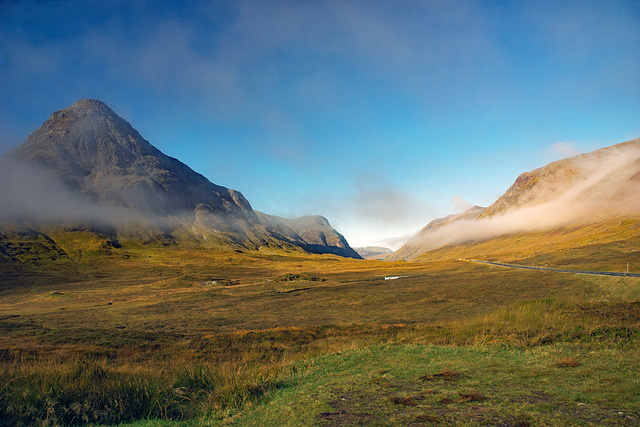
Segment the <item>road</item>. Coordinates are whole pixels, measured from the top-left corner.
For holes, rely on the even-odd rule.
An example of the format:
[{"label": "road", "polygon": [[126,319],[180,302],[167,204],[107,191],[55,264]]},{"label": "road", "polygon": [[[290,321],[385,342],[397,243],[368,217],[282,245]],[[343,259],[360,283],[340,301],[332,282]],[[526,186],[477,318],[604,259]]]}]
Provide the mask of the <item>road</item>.
[{"label": "road", "polygon": [[580,274],[607,276],[635,277],[640,277],[640,274],[636,273],[616,272],[590,271],[578,270],[558,269],[539,267],[508,264],[497,262],[482,261],[478,260],[470,259],[464,259],[464,261],[487,264],[499,266],[503,267],[546,271]]}]

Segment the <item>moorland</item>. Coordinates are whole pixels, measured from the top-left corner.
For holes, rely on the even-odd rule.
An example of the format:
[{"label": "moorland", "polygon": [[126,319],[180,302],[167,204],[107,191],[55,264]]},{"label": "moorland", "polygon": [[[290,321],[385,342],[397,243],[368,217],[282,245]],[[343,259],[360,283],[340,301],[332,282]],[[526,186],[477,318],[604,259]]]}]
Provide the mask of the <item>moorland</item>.
[{"label": "moorland", "polygon": [[433,221],[385,261],[362,259],[326,218],[316,215],[289,220],[255,211],[240,192],[219,186],[152,146],[128,123],[99,100],[80,100],[53,115],[21,145],[0,158],[0,426],[119,425],[146,426],[183,425],[295,426],[414,425],[638,425],[640,421],[640,278],[592,276],[568,272],[517,269],[465,261],[469,259],[574,270],[636,272],[640,261],[640,207],[637,196],[640,185],[640,139],[556,162],[522,175],[495,204]]},{"label": "moorland", "polygon": [[[113,249],[110,254],[90,253],[57,260],[40,259],[1,267],[0,333],[0,416],[3,425],[131,424],[136,425],[426,425],[439,424],[486,425],[636,425],[639,421],[640,386],[639,373],[640,279],[506,269],[452,259],[416,262],[391,262],[360,260],[282,250],[211,250],[139,245]],[[636,252],[628,243],[623,255],[614,243],[605,248],[589,246],[592,259],[608,250],[621,256],[598,265],[602,269],[616,269],[622,257]],[[524,252],[516,262],[527,263]]]}]

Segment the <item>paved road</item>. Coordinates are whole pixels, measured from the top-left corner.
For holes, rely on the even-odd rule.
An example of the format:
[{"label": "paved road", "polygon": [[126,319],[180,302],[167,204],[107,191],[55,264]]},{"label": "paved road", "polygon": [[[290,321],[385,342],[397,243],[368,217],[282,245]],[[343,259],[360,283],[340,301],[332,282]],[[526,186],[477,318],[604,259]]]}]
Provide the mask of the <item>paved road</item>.
[{"label": "paved road", "polygon": [[597,275],[604,276],[611,276],[634,277],[640,277],[640,274],[635,273],[617,272],[589,271],[578,270],[558,269],[538,267],[509,264],[495,262],[483,261],[471,259],[465,259],[465,261],[487,264],[499,266],[504,267],[525,269],[532,270],[537,270],[559,272],[579,274]]}]

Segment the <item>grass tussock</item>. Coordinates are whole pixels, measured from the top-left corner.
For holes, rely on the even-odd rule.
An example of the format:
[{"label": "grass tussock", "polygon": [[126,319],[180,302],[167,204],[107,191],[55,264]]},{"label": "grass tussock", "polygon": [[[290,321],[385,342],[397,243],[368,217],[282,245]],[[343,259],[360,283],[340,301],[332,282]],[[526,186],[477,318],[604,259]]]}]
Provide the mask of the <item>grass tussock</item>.
[{"label": "grass tussock", "polygon": [[257,401],[271,391],[283,386],[279,377],[282,372],[279,366],[262,367],[216,366],[200,364],[166,366],[159,369],[142,369],[138,366],[116,366],[105,360],[98,362],[78,361],[74,363],[44,363],[32,362],[4,365],[0,374],[0,382],[5,384],[0,391],[0,413],[1,425],[67,425],[93,423],[100,424],[116,424],[142,419],[184,420],[200,417],[208,413],[225,408],[238,408]]},{"label": "grass tussock", "polygon": [[403,397],[391,397],[390,399],[395,405],[416,406],[417,404],[415,400],[412,396],[407,396]]},{"label": "grass tussock", "polygon": [[573,357],[566,357],[562,359],[561,359],[556,362],[556,366],[562,368],[573,368],[577,367],[581,365],[581,363]]},{"label": "grass tussock", "polygon": [[418,378],[422,381],[433,381],[440,380],[449,381],[453,381],[461,377],[461,373],[450,370],[447,368],[443,368],[440,373],[430,374],[425,374]]},{"label": "grass tussock", "polygon": [[422,423],[438,423],[439,421],[438,417],[436,415],[430,414],[421,414],[417,416],[416,417],[416,421]]},{"label": "grass tussock", "polygon": [[470,390],[469,392],[465,393],[459,392],[460,398],[456,403],[462,403],[473,402],[482,401],[486,399],[486,398],[482,393],[475,391]]}]

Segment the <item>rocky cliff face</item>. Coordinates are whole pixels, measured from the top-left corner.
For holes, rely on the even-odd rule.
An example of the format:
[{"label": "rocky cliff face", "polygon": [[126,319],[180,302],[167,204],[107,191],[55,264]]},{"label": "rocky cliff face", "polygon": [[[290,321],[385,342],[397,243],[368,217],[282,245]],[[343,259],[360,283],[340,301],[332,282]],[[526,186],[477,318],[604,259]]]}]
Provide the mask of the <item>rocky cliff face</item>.
[{"label": "rocky cliff face", "polygon": [[270,224],[262,223],[249,203],[240,192],[214,184],[178,160],[164,154],[148,142],[128,123],[101,101],[85,99],[55,113],[22,144],[0,158],[0,222],[17,224],[21,227],[35,227],[39,230],[72,228],[103,235],[103,230],[109,230],[106,241],[114,241],[131,239],[164,244],[191,244],[254,249],[263,246],[290,248],[295,246],[316,252],[336,253],[336,247],[348,255],[350,249],[343,237],[329,226],[310,228],[308,232],[298,227],[301,236],[292,230],[281,233]]},{"label": "rocky cliff face", "polygon": [[96,100],[86,99],[78,101],[68,108],[56,112],[19,147],[9,152],[5,158],[13,162],[20,162],[57,176],[70,190],[79,192],[88,200],[97,201],[102,204],[128,207],[145,214],[166,215],[192,212],[200,204],[209,205],[209,211],[256,219],[249,203],[240,193],[214,184],[181,162],[162,153],[148,142],[127,122],[118,116],[105,104]]}]

